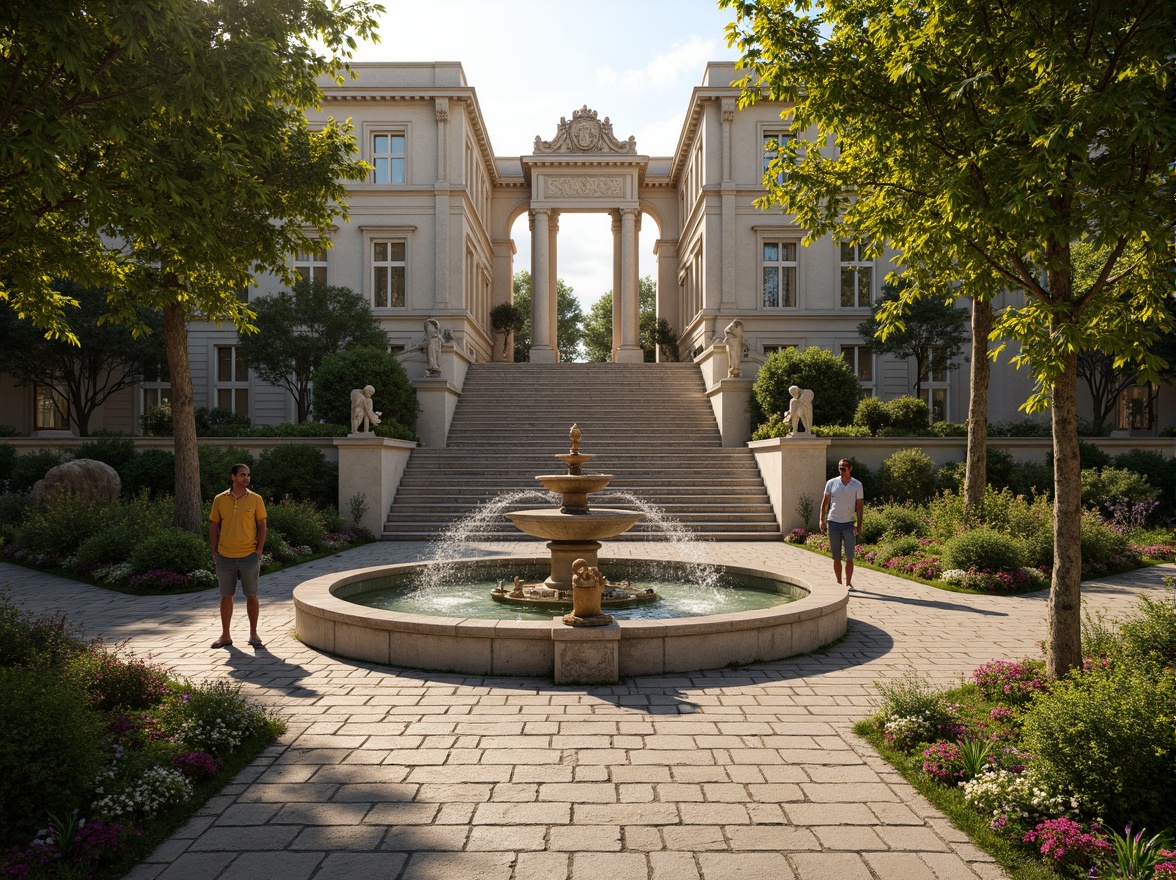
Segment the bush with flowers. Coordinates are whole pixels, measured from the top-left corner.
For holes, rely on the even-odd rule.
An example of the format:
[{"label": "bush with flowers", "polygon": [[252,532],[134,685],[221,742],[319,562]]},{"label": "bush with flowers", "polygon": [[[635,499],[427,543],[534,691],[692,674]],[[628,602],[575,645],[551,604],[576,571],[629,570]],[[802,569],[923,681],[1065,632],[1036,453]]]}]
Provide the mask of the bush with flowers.
[{"label": "bush with flowers", "polygon": [[[1176,828],[1176,732],[1170,709],[1176,702],[1176,610],[1172,602],[1143,598],[1135,615],[1110,623],[1098,616],[1087,618],[1082,646],[1090,661],[1059,681],[1048,682],[1040,659],[988,661],[974,670],[968,683],[940,691],[913,677],[878,685],[880,701],[878,714],[857,727],[925,794],[1007,868],[1033,858],[1039,867],[1025,876],[1097,877],[1142,880],[1176,877],[1171,830]],[[1149,835],[1130,827],[1170,830]]]},{"label": "bush with flowers", "polygon": [[282,729],[278,721],[243,697],[238,684],[221,681],[196,685],[169,679],[165,670],[118,647],[83,641],[57,618],[47,620],[26,614],[0,593],[0,632],[7,648],[0,652],[0,877],[75,878],[122,876],[132,863],[182,823]]}]

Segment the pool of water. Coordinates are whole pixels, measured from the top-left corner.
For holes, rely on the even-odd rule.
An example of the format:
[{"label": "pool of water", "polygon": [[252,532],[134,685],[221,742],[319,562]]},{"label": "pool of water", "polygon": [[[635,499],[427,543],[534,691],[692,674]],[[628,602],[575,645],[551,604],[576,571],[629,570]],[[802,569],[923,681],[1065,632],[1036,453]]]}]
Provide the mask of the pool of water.
[{"label": "pool of water", "polygon": [[[603,561],[600,567],[614,583],[627,579],[635,589],[654,588],[661,597],[660,601],[625,609],[603,609],[619,620],[652,620],[694,617],[770,608],[793,601],[806,595],[806,591],[788,583],[720,570],[703,585],[688,582],[682,575],[692,574],[668,566],[654,566]],[[446,617],[503,620],[547,620],[561,613],[549,608],[533,609],[502,604],[490,598],[489,593],[503,582],[509,584],[516,574],[528,582],[540,581],[549,573],[545,567],[521,565],[494,566],[482,564],[467,570],[468,580],[458,570],[441,586],[421,589],[415,575],[382,577],[367,581],[364,592],[346,597],[347,601],[368,607],[398,612]]]}]

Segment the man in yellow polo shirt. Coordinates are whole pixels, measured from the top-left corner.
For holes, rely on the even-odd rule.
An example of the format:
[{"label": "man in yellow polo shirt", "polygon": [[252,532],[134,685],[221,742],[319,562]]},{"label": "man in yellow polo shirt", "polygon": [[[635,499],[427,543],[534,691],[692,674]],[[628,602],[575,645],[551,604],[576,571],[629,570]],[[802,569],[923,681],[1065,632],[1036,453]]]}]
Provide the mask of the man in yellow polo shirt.
[{"label": "man in yellow polo shirt", "polygon": [[251,474],[249,465],[237,463],[231,467],[231,488],[214,497],[210,514],[209,536],[220,588],[220,615],[223,633],[211,646],[215,649],[232,645],[230,627],[237,582],[240,578],[250,625],[249,644],[255,648],[265,647],[257,632],[259,612],[258,582],[266,532],[266,510],[262,497],[248,489]]}]

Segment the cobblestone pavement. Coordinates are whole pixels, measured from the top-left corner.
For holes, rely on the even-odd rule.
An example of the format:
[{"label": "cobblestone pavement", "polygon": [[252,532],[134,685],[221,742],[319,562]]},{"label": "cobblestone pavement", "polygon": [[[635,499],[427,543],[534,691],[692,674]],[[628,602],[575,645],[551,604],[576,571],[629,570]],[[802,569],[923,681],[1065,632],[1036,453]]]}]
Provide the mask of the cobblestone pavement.
[{"label": "cobblestone pavement", "polygon": [[[261,579],[263,651],[245,647],[246,624],[240,600],[233,624],[237,644],[225,651],[208,649],[217,632],[215,593],[134,598],[0,563],[0,581],[29,609],[63,609],[91,635],[121,642],[195,680],[228,675],[284,715],[289,731],[128,876],[136,880],[302,880],[308,878],[535,880],[606,878],[610,880],[819,880],[947,880],[1006,877],[1005,873],[888,767],[850,728],[871,711],[875,683],[914,670],[941,683],[954,683],[988,658],[1034,655],[1045,631],[1045,596],[985,597],[945,592],[859,568],[847,637],[824,653],[736,669],[627,680],[614,687],[560,687],[539,679],[465,676],[387,668],[322,655],[293,638],[292,588],[302,580],[336,570],[416,560],[427,551],[422,544],[377,543]],[[775,569],[816,585],[832,581],[829,561],[783,543],[709,544],[712,561]],[[1125,613],[1139,591],[1161,591],[1170,565],[1083,585],[1087,606]],[[607,544],[600,556],[654,556],[665,549],[638,542]],[[479,544],[480,553],[534,555],[534,543]]]}]

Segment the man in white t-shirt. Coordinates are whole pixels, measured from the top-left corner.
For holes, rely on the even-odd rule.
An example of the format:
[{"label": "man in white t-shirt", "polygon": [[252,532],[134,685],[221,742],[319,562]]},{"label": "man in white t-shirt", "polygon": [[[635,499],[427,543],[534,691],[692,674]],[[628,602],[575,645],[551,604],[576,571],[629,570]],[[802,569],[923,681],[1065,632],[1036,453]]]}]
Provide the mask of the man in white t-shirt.
[{"label": "man in white t-shirt", "polygon": [[842,583],[842,546],[844,543],[846,558],[846,583],[850,591],[854,590],[852,583],[856,538],[860,535],[864,506],[864,493],[862,484],[852,476],[852,461],[844,458],[838,462],[839,476],[827,481],[821,506],[819,526],[822,533],[828,528],[835,577],[838,583]]}]

